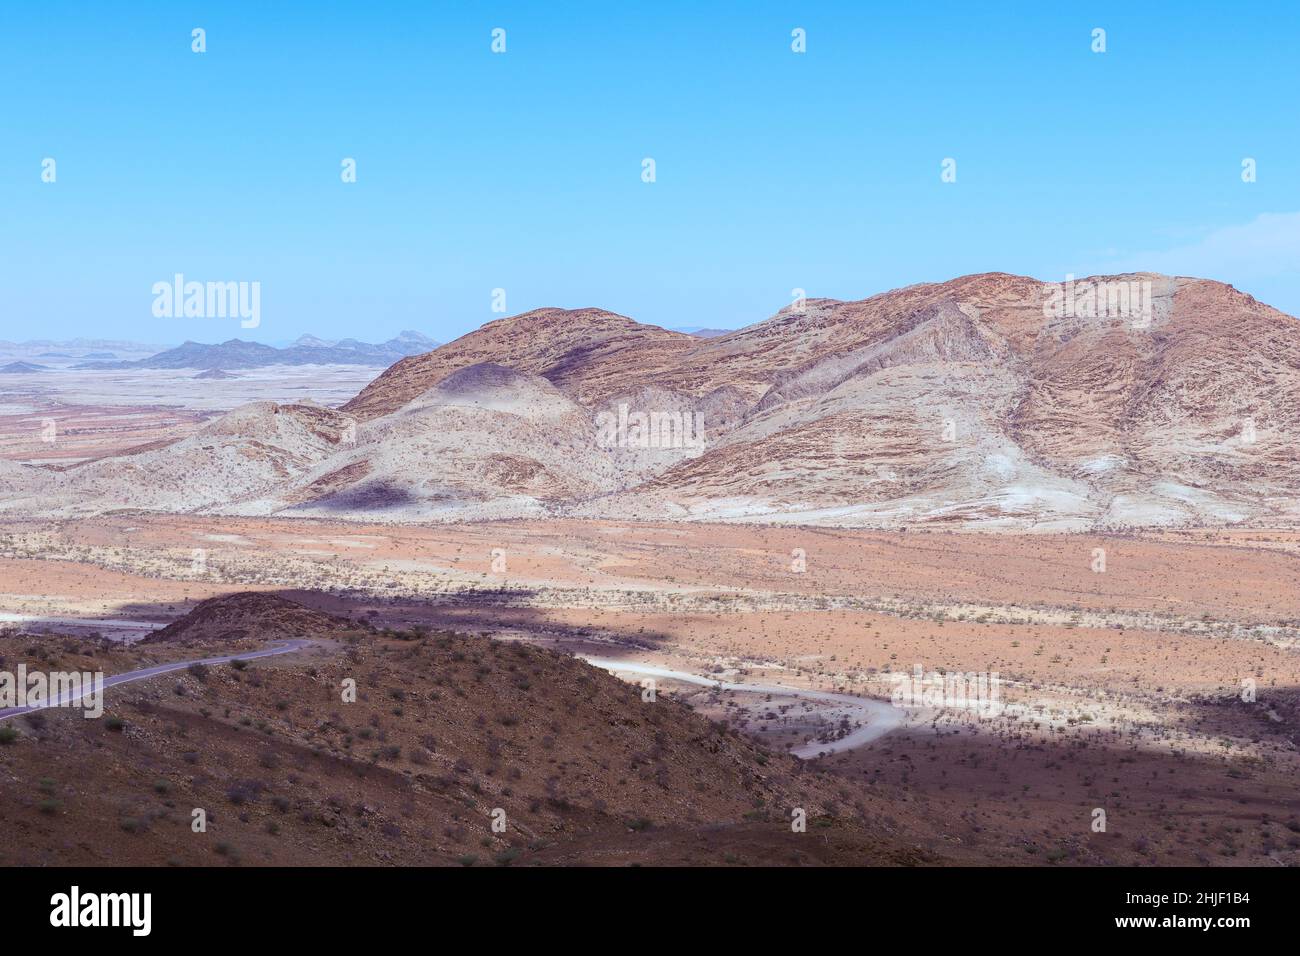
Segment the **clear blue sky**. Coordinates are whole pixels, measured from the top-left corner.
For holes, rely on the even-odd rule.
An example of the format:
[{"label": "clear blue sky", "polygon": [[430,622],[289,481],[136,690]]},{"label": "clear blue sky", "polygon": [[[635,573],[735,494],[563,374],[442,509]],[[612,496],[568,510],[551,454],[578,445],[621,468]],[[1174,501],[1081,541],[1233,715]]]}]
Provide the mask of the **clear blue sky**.
[{"label": "clear blue sky", "polygon": [[[301,332],[378,339],[411,327],[445,341],[492,319],[491,289],[505,287],[510,314],[545,305],[605,307],[654,324],[738,327],[768,317],[800,286],[811,294],[853,299],[910,283],[993,269],[1050,278],[1147,267],[1225,279],[1290,312],[1300,312],[1300,3],[642,3],[172,3],[3,3],[0,14],[0,338],[95,336],[157,341],[293,338]],[[260,280],[262,327],[244,332],[234,320],[154,319],[150,286],[179,272],[198,280]],[[342,158],[357,159],[358,183],[340,182]],[[492,28],[507,29],[507,54],[490,52]],[[191,53],[191,28],[207,29],[207,53]],[[1258,182],[1241,182],[1242,157],[1258,160]],[[792,28],[807,29],[807,53],[790,52]],[[1090,51],[1092,28],[1107,29],[1107,53]],[[944,157],[957,159],[957,183],[939,181]],[[41,183],[42,158],[56,158],[57,183]],[[641,182],[641,160],[656,159],[657,183]]]}]

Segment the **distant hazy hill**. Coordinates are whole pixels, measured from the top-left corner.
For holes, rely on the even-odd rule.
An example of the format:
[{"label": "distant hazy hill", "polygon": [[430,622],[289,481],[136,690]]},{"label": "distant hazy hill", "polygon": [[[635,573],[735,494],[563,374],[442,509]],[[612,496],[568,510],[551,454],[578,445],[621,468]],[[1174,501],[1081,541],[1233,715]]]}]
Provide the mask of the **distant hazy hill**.
[{"label": "distant hazy hill", "polygon": [[119,352],[155,352],[160,351],[167,346],[119,340],[75,338],[69,340],[59,341],[46,339],[30,340],[19,342],[0,340],[0,350],[9,350],[22,349],[34,351],[39,350],[78,351],[92,350]]},{"label": "distant hazy hill", "polygon": [[102,360],[131,360],[153,355],[171,346],[165,345],[78,338],[66,341],[56,341],[44,339],[20,342],[0,341],[0,365],[12,362],[42,363],[47,361],[53,366],[65,368],[73,364]]},{"label": "distant hazy hill", "polygon": [[0,374],[23,374],[40,372],[50,370],[45,366],[24,362],[13,362],[0,368]]},{"label": "distant hazy hill", "polygon": [[688,327],[674,327],[671,331],[681,332],[699,338],[711,338],[718,337],[729,334],[735,330],[690,326]]},{"label": "distant hazy hill", "polygon": [[297,365],[320,364],[385,366],[409,356],[423,353],[436,347],[437,343],[419,333],[408,331],[383,343],[373,344],[347,339],[332,344],[307,334],[285,349],[235,338],[219,344],[207,344],[188,341],[177,347],[136,361],[88,362],[75,367],[82,369],[174,368],[223,369],[243,369],[279,365]]},{"label": "distant hazy hill", "polygon": [[334,341],[322,339],[310,334],[304,334],[291,343],[291,347],[314,348],[329,348],[335,345]]}]

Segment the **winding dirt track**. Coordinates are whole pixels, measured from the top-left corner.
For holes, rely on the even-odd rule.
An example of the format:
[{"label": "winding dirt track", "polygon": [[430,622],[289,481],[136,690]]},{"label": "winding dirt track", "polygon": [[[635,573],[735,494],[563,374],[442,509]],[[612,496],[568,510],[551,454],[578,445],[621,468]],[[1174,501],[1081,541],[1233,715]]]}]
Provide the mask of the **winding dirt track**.
[{"label": "winding dirt track", "polygon": [[793,687],[729,682],[660,667],[584,656],[586,662],[616,674],[636,674],[673,680],[735,692],[768,694],[807,699],[836,705],[858,715],[863,721],[843,737],[829,742],[809,741],[790,750],[791,754],[801,759],[809,759],[862,746],[901,726],[904,720],[903,712],[889,703],[873,699]]},{"label": "winding dirt track", "polygon": [[[188,667],[194,664],[213,665],[228,663],[234,660],[248,660],[294,652],[312,644],[310,640],[293,640],[277,643],[265,649],[239,654],[161,664],[104,678],[102,688],[161,675]],[[96,690],[83,684],[80,689],[60,694],[57,700],[40,704],[0,709],[0,721],[41,709],[71,706]]]}]

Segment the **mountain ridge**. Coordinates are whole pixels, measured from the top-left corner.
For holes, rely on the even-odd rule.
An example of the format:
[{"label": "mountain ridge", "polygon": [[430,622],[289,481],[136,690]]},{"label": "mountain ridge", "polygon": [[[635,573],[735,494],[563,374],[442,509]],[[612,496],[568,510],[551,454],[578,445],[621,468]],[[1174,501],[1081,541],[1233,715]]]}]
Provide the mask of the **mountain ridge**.
[{"label": "mountain ridge", "polygon": [[[1289,436],[1300,430],[1300,342],[1298,321],[1221,282],[1140,272],[1053,284],[1005,273],[982,273],[938,283],[921,283],[853,301],[811,297],[755,324],[712,338],[697,338],[598,309],[541,309],[499,319],[437,349],[397,361],[337,411],[251,405],[219,421],[220,444],[186,440],[124,465],[145,487],[120,490],[117,498],[147,507],[249,514],[313,514],[399,521],[432,521],[552,515],[886,527],[926,524],[974,528],[1059,530],[1300,520],[1300,464]],[[111,493],[118,466],[102,461],[63,478],[72,507],[91,507]],[[170,489],[152,494],[147,485],[166,480]],[[328,423],[283,424],[326,415]]]}]

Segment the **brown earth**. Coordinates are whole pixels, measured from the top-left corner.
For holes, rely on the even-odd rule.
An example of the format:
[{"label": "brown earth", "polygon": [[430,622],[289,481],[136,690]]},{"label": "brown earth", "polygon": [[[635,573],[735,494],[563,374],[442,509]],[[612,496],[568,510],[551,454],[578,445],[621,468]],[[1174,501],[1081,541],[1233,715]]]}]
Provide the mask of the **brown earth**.
[{"label": "brown earth", "polygon": [[267,641],[306,637],[310,634],[328,633],[348,625],[343,619],[311,609],[277,595],[263,592],[243,592],[202,601],[184,616],[143,639],[140,644],[159,643],[188,644],[214,642],[219,643],[253,639]]},{"label": "brown earth", "polygon": [[[568,798],[588,815],[520,862],[818,862],[1263,865],[1300,862],[1300,596],[1300,534],[1283,531],[1164,532],[1158,535],[996,535],[590,522],[511,522],[423,528],[303,520],[128,516],[53,524],[9,523],[0,526],[1,609],[31,619],[20,627],[59,632],[68,618],[166,621],[206,598],[252,587],[370,625],[304,653],[251,663],[280,696],[257,697],[244,681],[218,685],[220,707],[176,695],[177,675],[109,691],[110,711],[142,723],[131,700],[207,708],[212,719],[281,727],[284,700],[303,725],[325,722],[354,649],[376,686],[406,688],[421,705],[372,698],[364,722],[347,717],[349,733],[375,716],[405,754],[442,705],[416,693],[420,676],[478,657],[509,685],[517,644],[746,682],[889,699],[891,671],[998,672],[1007,713],[992,719],[944,706],[909,712],[904,726],[863,747],[803,764],[802,780],[821,779],[827,827],[813,814],[804,844],[767,800],[768,817],[748,820],[741,795],[711,796],[701,827],[636,805],[617,785],[622,751],[584,723],[579,743],[545,729],[579,684],[556,695],[530,682],[550,709],[511,728],[494,722],[519,692],[478,685],[474,670],[455,670],[442,699],[460,686],[473,706],[459,717],[483,736],[551,735],[591,772]],[[821,709],[792,697],[715,691],[664,679],[659,693],[764,744],[770,762],[791,745],[835,730]],[[84,749],[90,779],[131,779],[110,804],[124,815],[151,783],[122,750],[118,767],[101,748]],[[258,777],[254,734],[224,731],[218,763],[238,768],[200,792],[220,809],[223,785]],[[42,823],[36,784],[51,773],[34,762],[8,766],[6,796]],[[232,831],[259,849],[239,853],[242,860],[308,860],[274,854],[262,815]],[[558,765],[520,751],[525,780],[546,783]],[[454,810],[418,802],[415,817],[436,832]],[[182,851],[185,819],[178,817],[168,851],[187,861],[211,858]],[[54,829],[23,844],[37,859],[51,859]],[[103,651],[158,660],[170,644]],[[353,853],[361,859],[411,859],[377,844]],[[652,745],[649,727],[629,723],[627,747]],[[62,638],[10,638],[9,648],[61,646]],[[481,817],[456,809],[467,832],[482,841]],[[645,707],[638,682],[622,686],[628,706]],[[654,829],[628,832],[627,814],[645,814]],[[326,794],[351,776],[315,776]],[[319,839],[307,842],[327,860],[337,848]],[[204,574],[193,575],[192,550],[206,553]],[[605,688],[606,675],[564,658]],[[1106,833],[1091,830],[1097,808],[1108,815]],[[1106,550],[1105,572],[1091,569],[1095,548]],[[465,848],[484,862],[505,849]],[[350,788],[362,804],[378,806],[378,795]],[[171,766],[151,748],[143,766]],[[794,549],[804,551],[805,571],[791,570]],[[51,714],[78,729],[100,723]],[[465,844],[442,841],[437,852],[451,854]],[[101,830],[118,825],[98,810]],[[466,750],[471,767],[487,752]]]},{"label": "brown earth", "polygon": [[[202,666],[110,690],[106,720],[86,720],[75,712],[43,711],[9,723],[17,737],[0,737],[0,818],[6,833],[0,865],[450,864],[689,862],[755,861],[913,863],[928,855],[862,825],[861,811],[844,803],[835,780],[707,720],[668,698],[645,703],[639,689],[562,653],[470,635],[417,631],[388,633],[314,614],[331,626],[311,629],[315,650],[233,666]],[[240,594],[207,602],[176,624],[169,648],[182,638],[191,655],[223,653],[258,613],[308,619],[274,596]],[[0,642],[5,661],[42,669],[120,671],[155,662],[160,646],[137,645],[130,650],[72,639],[7,638]],[[783,839],[793,807],[805,810],[823,841]],[[206,811],[206,833],[191,830],[195,807]],[[346,702],[339,690],[347,679],[356,681],[356,702]],[[506,828],[492,830],[495,813]]]}]

